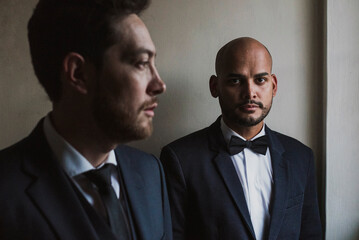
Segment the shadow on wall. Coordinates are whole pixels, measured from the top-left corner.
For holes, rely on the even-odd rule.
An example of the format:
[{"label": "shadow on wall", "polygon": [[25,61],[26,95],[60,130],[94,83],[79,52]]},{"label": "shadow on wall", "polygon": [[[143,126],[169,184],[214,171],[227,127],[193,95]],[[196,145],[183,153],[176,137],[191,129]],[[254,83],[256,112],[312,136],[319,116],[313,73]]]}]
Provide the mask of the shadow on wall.
[{"label": "shadow on wall", "polygon": [[310,30],[310,36],[312,37],[307,39],[308,43],[307,43],[310,47],[311,57],[307,60],[311,61],[309,65],[312,82],[307,86],[310,86],[307,91],[310,98],[308,102],[308,108],[310,113],[314,113],[308,116],[308,121],[311,126],[310,128],[316,131],[311,131],[310,142],[315,155],[316,165],[317,184],[318,194],[318,198],[323,229],[325,231],[326,214],[325,213],[325,190],[324,181],[325,177],[324,140],[324,114],[325,109],[324,102],[324,58],[324,30],[323,25],[324,17],[323,0],[311,2],[311,10],[310,15],[312,18]]},{"label": "shadow on wall", "polygon": [[357,228],[357,232],[355,233],[353,233],[353,236],[349,239],[354,240],[358,240],[359,238],[359,225]]},{"label": "shadow on wall", "polygon": [[[344,234],[341,235],[341,239],[339,240],[358,240],[359,238],[359,226],[357,226],[357,230],[355,231],[348,231]],[[339,238],[335,238],[338,236],[334,236],[334,237],[327,234],[326,233],[325,239],[328,240],[336,240]]]}]

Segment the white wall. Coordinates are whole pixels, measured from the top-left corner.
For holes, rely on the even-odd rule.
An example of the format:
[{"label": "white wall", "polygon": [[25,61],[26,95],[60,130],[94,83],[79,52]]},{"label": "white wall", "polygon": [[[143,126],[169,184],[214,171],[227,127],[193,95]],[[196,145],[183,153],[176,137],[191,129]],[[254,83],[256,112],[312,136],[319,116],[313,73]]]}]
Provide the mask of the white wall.
[{"label": "white wall", "polygon": [[326,149],[327,160],[326,164],[327,172],[326,187],[327,240],[348,239],[359,239],[359,156],[358,152],[359,136],[359,23],[359,1],[355,0],[327,0],[327,100]]}]

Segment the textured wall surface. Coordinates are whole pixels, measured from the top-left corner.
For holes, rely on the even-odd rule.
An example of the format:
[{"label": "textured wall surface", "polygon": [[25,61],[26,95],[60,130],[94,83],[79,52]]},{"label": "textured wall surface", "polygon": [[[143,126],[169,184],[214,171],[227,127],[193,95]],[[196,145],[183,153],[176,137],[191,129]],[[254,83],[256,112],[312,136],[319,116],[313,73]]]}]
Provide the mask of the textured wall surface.
[{"label": "textured wall surface", "polygon": [[37,1],[33,0],[0,0],[0,96],[0,149],[1,149],[19,140],[28,134],[40,118],[49,111],[51,105],[46,95],[38,83],[33,71],[30,58],[27,37],[27,22]]},{"label": "textured wall surface", "polygon": [[327,173],[326,187],[327,237],[328,240],[355,240],[359,239],[359,173],[358,175],[359,163],[358,147],[359,139],[359,109],[358,105],[359,101],[359,49],[358,45],[359,41],[359,18],[358,14],[359,6],[359,1],[355,0],[344,0],[342,1],[328,0],[327,5],[327,89],[327,118],[326,131],[327,137],[326,141],[327,157],[326,165]]}]

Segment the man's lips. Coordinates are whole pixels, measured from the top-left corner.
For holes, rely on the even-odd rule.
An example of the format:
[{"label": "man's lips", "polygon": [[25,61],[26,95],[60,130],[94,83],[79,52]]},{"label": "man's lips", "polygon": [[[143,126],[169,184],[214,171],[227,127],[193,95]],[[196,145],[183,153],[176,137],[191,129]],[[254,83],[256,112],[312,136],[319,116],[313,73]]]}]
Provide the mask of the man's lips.
[{"label": "man's lips", "polygon": [[255,104],[244,104],[240,106],[240,108],[246,111],[254,111],[259,108],[259,106]]},{"label": "man's lips", "polygon": [[150,117],[154,117],[154,110],[158,105],[158,103],[156,102],[154,103],[153,103],[150,105],[145,107],[144,110],[145,114]]},{"label": "man's lips", "polygon": [[263,103],[259,101],[251,100],[247,100],[247,101],[240,103],[239,106],[243,106],[250,105],[256,106],[260,108],[263,108]]},{"label": "man's lips", "polygon": [[252,100],[249,100],[245,102],[238,105],[238,109],[239,108],[245,111],[252,112],[256,111],[259,108],[263,108],[263,104],[260,102]]}]

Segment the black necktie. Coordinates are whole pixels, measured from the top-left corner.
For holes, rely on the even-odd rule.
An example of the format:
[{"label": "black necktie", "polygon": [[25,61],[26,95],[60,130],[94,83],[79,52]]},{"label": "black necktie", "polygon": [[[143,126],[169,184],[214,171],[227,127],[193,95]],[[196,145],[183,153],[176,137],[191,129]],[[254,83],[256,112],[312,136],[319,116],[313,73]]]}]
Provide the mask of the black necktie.
[{"label": "black necktie", "polygon": [[122,205],[117,197],[115,192],[111,184],[111,168],[115,168],[115,166],[111,164],[106,164],[99,169],[89,171],[84,174],[98,187],[101,198],[106,209],[108,219],[107,219],[110,226],[114,234],[120,238],[125,240],[129,239],[129,230],[126,217],[125,212]]},{"label": "black necktie", "polygon": [[265,155],[267,150],[268,144],[267,135],[260,137],[252,141],[245,141],[238,137],[232,135],[228,148],[230,154],[233,155],[240,153],[244,148],[248,148],[255,152],[260,154]]}]

